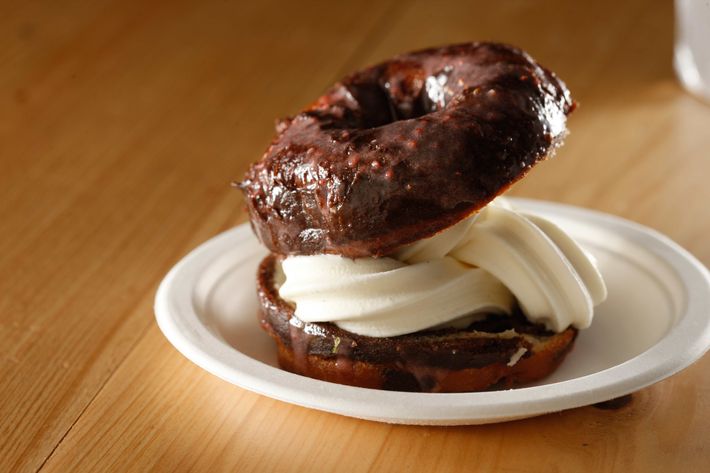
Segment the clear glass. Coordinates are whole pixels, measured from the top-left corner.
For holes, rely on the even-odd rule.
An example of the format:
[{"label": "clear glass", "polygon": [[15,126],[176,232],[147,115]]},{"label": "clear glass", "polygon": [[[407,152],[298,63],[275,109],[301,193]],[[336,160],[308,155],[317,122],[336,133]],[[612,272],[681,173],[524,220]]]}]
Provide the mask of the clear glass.
[{"label": "clear glass", "polygon": [[710,0],[675,0],[676,12],[676,36],[674,56],[674,65],[677,76],[687,90],[710,103]]}]

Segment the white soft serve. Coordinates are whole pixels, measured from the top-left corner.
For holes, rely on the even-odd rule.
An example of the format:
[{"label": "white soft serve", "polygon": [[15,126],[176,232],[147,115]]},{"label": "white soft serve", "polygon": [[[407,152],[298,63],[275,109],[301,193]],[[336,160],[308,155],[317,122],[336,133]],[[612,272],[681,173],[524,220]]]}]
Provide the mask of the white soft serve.
[{"label": "white soft serve", "polygon": [[541,217],[517,212],[505,200],[498,198],[478,213],[437,235],[405,247],[392,257],[350,259],[332,255],[294,256],[286,258],[281,265],[286,280],[279,288],[280,297],[296,304],[296,317],[307,322],[333,322],[343,329],[366,336],[384,337],[400,335],[442,325],[464,326],[477,316],[490,313],[511,313],[516,300],[527,318],[557,332],[565,330],[569,325],[585,329],[592,321],[594,306],[606,299],[606,287],[592,257],[556,225]]}]

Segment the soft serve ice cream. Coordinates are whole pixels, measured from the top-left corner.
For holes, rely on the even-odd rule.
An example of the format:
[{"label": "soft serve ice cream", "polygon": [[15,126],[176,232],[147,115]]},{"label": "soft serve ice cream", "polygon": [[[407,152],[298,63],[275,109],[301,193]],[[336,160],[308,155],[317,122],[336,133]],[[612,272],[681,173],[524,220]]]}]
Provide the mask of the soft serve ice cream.
[{"label": "soft serve ice cream", "polygon": [[593,258],[557,225],[539,216],[518,212],[504,199],[498,198],[478,213],[433,237],[419,241],[402,249],[389,257],[350,259],[334,255],[290,256],[282,262],[284,281],[278,291],[282,298],[295,304],[295,316],[306,322],[332,322],[345,330],[365,336],[386,337],[401,335],[439,326],[463,326],[488,314],[511,314],[516,304],[530,321],[543,324],[550,330],[561,332],[571,325],[577,328],[586,328],[591,324],[594,306],[606,299],[606,287]]}]

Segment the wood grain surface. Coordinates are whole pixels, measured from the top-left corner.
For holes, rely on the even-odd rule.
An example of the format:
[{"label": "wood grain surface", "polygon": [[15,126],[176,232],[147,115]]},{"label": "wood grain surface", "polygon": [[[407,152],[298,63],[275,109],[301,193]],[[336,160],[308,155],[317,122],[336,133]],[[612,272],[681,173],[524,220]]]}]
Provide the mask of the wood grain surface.
[{"label": "wood grain surface", "polygon": [[605,410],[592,406],[521,421],[485,426],[446,428],[394,426],[347,418],[289,405],[239,389],[195,367],[167,343],[154,322],[151,303],[159,280],[179,258],[206,238],[245,220],[240,195],[229,186],[263,150],[271,137],[274,118],[296,112],[344,73],[402,51],[457,41],[492,38],[520,45],[566,80],[581,106],[569,122],[572,133],[557,158],[539,166],[511,193],[579,205],[620,215],[665,232],[708,265],[710,224],[710,107],[685,94],[675,81],[671,66],[673,31],[672,2],[643,0],[583,2],[517,0],[504,2],[442,1],[289,2],[72,0],[63,2],[3,2],[0,6],[0,413],[0,471],[507,471],[706,471],[710,462],[710,358],[706,357],[682,373],[634,394],[628,406]]}]

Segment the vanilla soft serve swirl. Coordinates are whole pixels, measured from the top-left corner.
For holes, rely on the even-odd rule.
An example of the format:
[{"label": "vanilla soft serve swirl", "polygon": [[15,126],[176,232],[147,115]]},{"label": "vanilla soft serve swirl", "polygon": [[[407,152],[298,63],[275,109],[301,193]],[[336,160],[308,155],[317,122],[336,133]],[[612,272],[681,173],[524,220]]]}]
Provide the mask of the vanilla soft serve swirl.
[{"label": "vanilla soft serve swirl", "polygon": [[280,297],[296,304],[295,315],[305,322],[333,322],[345,330],[362,335],[380,337],[396,336],[443,325],[465,325],[478,315],[493,313],[511,313],[516,301],[527,318],[558,332],[572,325],[578,328],[588,328],[593,318],[593,307],[606,299],[606,287],[592,257],[579,247],[563,230],[542,217],[517,212],[504,200],[499,198],[475,215],[435,236],[407,246],[391,257],[349,259],[334,255],[292,256],[281,262],[285,280],[279,289]]}]

